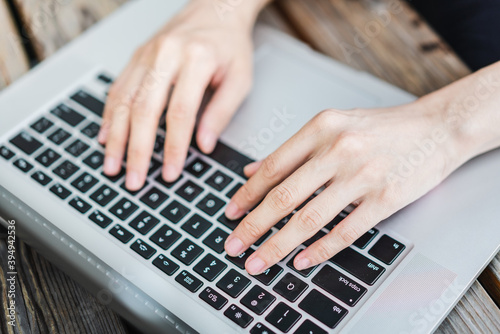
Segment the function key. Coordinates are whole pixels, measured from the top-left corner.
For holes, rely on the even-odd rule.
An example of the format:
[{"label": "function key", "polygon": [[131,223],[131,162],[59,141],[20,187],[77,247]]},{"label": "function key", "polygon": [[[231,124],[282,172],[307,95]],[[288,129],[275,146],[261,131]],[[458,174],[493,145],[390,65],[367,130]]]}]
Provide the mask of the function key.
[{"label": "function key", "polygon": [[187,181],[178,189],[177,189],[176,193],[184,199],[189,202],[192,202],[202,191],[203,193],[203,188],[202,188],[191,181]]},{"label": "function key", "polygon": [[106,228],[108,226],[112,223],[112,220],[107,216],[100,211],[99,210],[95,210],[88,218],[102,228]]},{"label": "function key", "polygon": [[67,147],[66,147],[65,151],[66,151],[75,157],[79,157],[81,155],[87,150],[91,147],[90,146],[80,140],[77,139],[71,144]]},{"label": "function key", "polygon": [[274,326],[283,332],[287,333],[298,321],[301,317],[300,313],[299,313],[290,307],[286,304],[281,301],[269,314],[265,319]]},{"label": "function key", "polygon": [[362,286],[357,282],[342,274],[335,269],[327,265],[325,265],[311,281],[341,301],[352,307],[358,302],[367,291],[367,289]]},{"label": "function key", "polygon": [[185,270],[183,270],[175,279],[175,280],[188,290],[193,293],[197,291],[203,284],[201,280],[195,277],[190,273]]},{"label": "function key", "polygon": [[224,251],[224,244],[229,234],[225,232],[221,229],[220,228],[216,228],[208,237],[204,239],[203,243],[209,247],[216,252],[220,254]]},{"label": "function key", "polygon": [[103,172],[100,174],[102,175],[108,179],[112,182],[116,182],[120,180],[125,174],[126,171],[125,168],[122,167],[120,171],[115,175],[111,176],[106,174]]},{"label": "function key", "polygon": [[4,159],[9,160],[15,155],[14,152],[13,152],[4,146],[1,146],[0,149],[0,154]]},{"label": "function key", "polygon": [[121,226],[122,225],[117,224],[112,228],[110,229],[109,233],[115,237],[120,241],[123,243],[127,243],[128,242],[133,238],[133,234]]},{"label": "function key", "polygon": [[198,208],[210,216],[212,216],[216,214],[226,203],[218,198],[214,195],[213,194],[209,194],[199,202],[196,206]]},{"label": "function key", "polygon": [[275,332],[271,330],[267,327],[261,323],[259,322],[250,330],[250,334],[275,334]]},{"label": "function key", "polygon": [[261,316],[277,298],[261,287],[256,285],[240,300],[242,304],[255,313]]},{"label": "function key", "polygon": [[232,269],[227,273],[220,279],[216,285],[230,296],[234,298],[238,297],[250,284],[250,280],[242,274],[233,269]]},{"label": "function key", "polygon": [[239,223],[243,220],[243,217],[239,219],[233,220],[229,220],[226,216],[224,212],[217,220],[223,224],[227,227],[232,230],[234,230]]},{"label": "function key", "polygon": [[227,265],[217,258],[211,254],[207,254],[194,268],[195,273],[196,272],[209,281],[214,281],[216,277],[218,277],[227,267]]},{"label": "function key", "polygon": [[41,164],[45,167],[49,167],[62,156],[50,148],[46,150],[35,159],[35,160]]},{"label": "function key", "polygon": [[24,131],[23,131],[15,137],[14,138],[10,140],[10,143],[20,149],[25,153],[28,155],[30,155],[40,148],[42,145],[42,143],[33,137],[28,133]]},{"label": "function key", "polygon": [[40,171],[38,171],[33,174],[32,175],[31,177],[40,184],[44,186],[51,182],[53,180],[44,173]]},{"label": "function key", "polygon": [[383,235],[375,244],[370,250],[368,254],[372,255],[383,262],[387,264],[392,264],[395,260],[402,252],[406,246],[387,235]]},{"label": "function key", "polygon": [[97,135],[99,131],[100,127],[100,125],[94,122],[92,122],[89,124],[81,130],[82,133],[91,139],[93,139],[98,136]]},{"label": "function key", "polygon": [[158,182],[164,186],[168,189],[172,188],[178,181],[182,179],[182,175],[180,175],[178,179],[172,182],[167,182],[162,178],[162,174],[161,173],[154,179]]},{"label": "function key", "polygon": [[211,167],[211,166],[200,158],[196,158],[184,169],[188,172],[194,176],[198,178],[199,178],[205,174]]},{"label": "function key", "polygon": [[57,183],[50,188],[50,191],[56,195],[60,198],[64,200],[65,199],[71,195],[71,192],[63,186],[61,184]]},{"label": "function key", "polygon": [[220,171],[217,171],[211,175],[205,182],[207,184],[213,188],[218,191],[222,191],[233,179]]},{"label": "function key", "polygon": [[199,215],[195,214],[190,218],[182,225],[182,229],[184,230],[193,236],[193,237],[198,238],[209,229],[212,225],[211,223]]},{"label": "function key", "polygon": [[300,302],[299,307],[300,308],[327,326],[334,329],[347,314],[349,312],[344,308],[335,302],[316,290],[313,290]]},{"label": "function key", "polygon": [[213,289],[209,287],[207,287],[200,293],[199,297],[204,301],[217,310],[221,310],[227,303],[228,299],[223,296],[219,293]]},{"label": "function key", "polygon": [[186,239],[172,251],[172,255],[183,263],[189,265],[195,261],[203,252],[203,249],[188,239]]},{"label": "function key", "polygon": [[259,281],[267,286],[271,284],[283,271],[281,267],[277,265],[273,265],[273,266],[267,269],[261,274],[254,276]]},{"label": "function key", "polygon": [[71,183],[71,185],[81,192],[85,193],[98,183],[98,180],[86,172],[84,172],[76,179]]},{"label": "function key", "polygon": [[86,213],[91,207],[92,206],[80,198],[78,197],[74,197],[69,203],[71,206],[81,213]]},{"label": "function key", "polygon": [[254,318],[237,306],[233,304],[224,312],[224,315],[241,327],[244,328],[248,327],[248,325],[252,322]]},{"label": "function key", "polygon": [[156,187],[153,187],[141,197],[140,200],[151,208],[156,209],[167,200],[169,196],[167,195]]},{"label": "function key", "polygon": [[66,160],[58,166],[53,170],[54,174],[55,174],[60,177],[64,180],[66,180],[75,174],[79,169],[76,165],[71,162],[67,160]]},{"label": "function key", "polygon": [[14,166],[15,166],[23,172],[26,173],[30,171],[33,167],[34,166],[25,160],[26,159],[21,158],[19,159],[18,159],[14,162]]},{"label": "function key", "polygon": [[239,183],[235,185],[226,195],[226,197],[231,198],[235,195],[234,194],[244,185],[241,183]]},{"label": "function key", "polygon": [[104,207],[105,206],[119,194],[114,190],[105,185],[103,185],[89,197],[93,200],[98,204]]},{"label": "function key", "polygon": [[358,278],[367,284],[372,285],[376,282],[379,277],[385,272],[385,268],[380,265],[348,247],[340,252],[329,260],[354,276]]},{"label": "function key", "polygon": [[31,125],[31,128],[41,134],[43,133],[51,127],[52,127],[54,123],[44,117],[43,117]]},{"label": "function key", "polygon": [[248,258],[254,251],[253,249],[249,248],[244,252],[239,255],[240,256],[235,257],[231,257],[228,255],[226,255],[226,259],[227,259],[241,269],[245,269],[245,263]]},{"label": "function key", "polygon": [[150,240],[165,250],[167,249],[179,239],[181,235],[177,232],[166,225],[164,225],[150,237]]},{"label": "function key", "polygon": [[156,218],[150,214],[145,211],[142,211],[139,215],[134,218],[129,224],[129,225],[139,232],[144,235],[146,234],[159,223],[159,219]]},{"label": "function key", "polygon": [[104,157],[104,156],[101,152],[97,151],[94,151],[88,156],[83,161],[86,165],[95,170],[103,165]]},{"label": "function key", "polygon": [[77,93],[72,96],[70,98],[95,114],[101,118],[104,110],[104,103],[96,98],[90,94],[80,89]]},{"label": "function key", "polygon": [[288,273],[274,286],[273,290],[291,302],[295,302],[303,293],[308,288],[308,284],[299,279],[290,273]]},{"label": "function key", "polygon": [[371,229],[365,233],[353,243],[353,245],[361,249],[364,249],[375,237],[379,232],[377,229],[373,228]]},{"label": "function key", "polygon": [[177,223],[185,216],[190,212],[190,209],[179,203],[178,201],[174,200],[162,211],[159,213],[163,216],[169,220],[174,223]]},{"label": "function key", "polygon": [[160,254],[153,262],[153,266],[154,265],[162,271],[169,276],[173,275],[180,267],[176,263],[172,261],[164,255]]},{"label": "function key", "polygon": [[307,277],[318,267],[316,266],[315,266],[299,271],[295,268],[293,263],[295,258],[301,251],[299,251],[287,262],[287,266],[295,271],[301,275],[305,277]]},{"label": "function key", "polygon": [[324,330],[309,320],[305,320],[294,333],[295,334],[328,334],[328,332]]},{"label": "function key", "polygon": [[134,204],[126,198],[122,198],[121,200],[110,209],[110,212],[122,220],[125,220],[133,213],[138,209],[138,206]]},{"label": "function key", "polygon": [[51,141],[57,145],[61,145],[63,143],[71,136],[68,132],[61,128],[59,128],[51,134],[48,138]]},{"label": "function key", "polygon": [[82,122],[82,121],[86,118],[71,108],[63,104],[62,104],[57,107],[50,112],[71,126],[75,127],[76,126]]},{"label": "function key", "polygon": [[138,239],[129,247],[144,258],[147,259],[151,258],[154,253],[156,253],[156,250],[152,247],[140,239]]}]

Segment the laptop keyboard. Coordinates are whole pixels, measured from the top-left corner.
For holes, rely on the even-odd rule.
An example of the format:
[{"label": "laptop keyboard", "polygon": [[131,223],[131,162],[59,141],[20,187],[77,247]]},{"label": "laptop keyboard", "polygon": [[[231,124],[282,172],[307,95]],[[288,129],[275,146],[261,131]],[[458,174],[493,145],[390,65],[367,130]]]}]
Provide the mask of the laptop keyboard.
[{"label": "laptop keyboard", "polygon": [[[349,313],[353,314],[374,289],[376,284],[401,256],[406,246],[401,242],[373,228],[360,238],[350,247],[342,251],[324,264],[298,272],[293,266],[293,260],[297,253],[325,235],[349,214],[344,211],[324,228],[279,263],[257,276],[249,276],[244,269],[244,262],[263,242],[285,225],[296,211],[279,222],[249,249],[238,257],[229,257],[224,251],[224,241],[240,221],[229,221],[224,214],[224,207],[245,180],[215,158],[204,155],[191,147],[186,166],[180,178],[169,184],[161,178],[161,157],[165,138],[163,129],[159,129],[146,185],[140,191],[130,192],[124,187],[125,161],[122,170],[117,176],[109,177],[102,173],[104,149],[95,141],[105,104],[86,89],[80,89],[67,100],[32,122],[0,147],[0,156],[40,186],[46,188],[54,198],[64,202],[113,239],[148,262],[168,280],[173,280],[189,294],[195,294],[204,302],[231,321],[253,333],[286,333],[294,329],[294,333],[324,333],[338,326]],[[96,79],[107,84],[111,83],[109,76],[102,74]],[[231,150],[222,144],[219,150]]]}]

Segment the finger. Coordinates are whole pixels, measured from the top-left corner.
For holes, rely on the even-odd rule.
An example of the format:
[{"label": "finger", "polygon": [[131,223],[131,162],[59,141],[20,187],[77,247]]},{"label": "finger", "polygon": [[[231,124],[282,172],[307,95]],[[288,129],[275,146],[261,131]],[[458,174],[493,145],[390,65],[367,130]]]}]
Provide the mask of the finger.
[{"label": "finger", "polygon": [[255,174],[262,164],[262,161],[257,161],[249,164],[244,167],[244,172],[245,176],[249,178],[253,176]]}]

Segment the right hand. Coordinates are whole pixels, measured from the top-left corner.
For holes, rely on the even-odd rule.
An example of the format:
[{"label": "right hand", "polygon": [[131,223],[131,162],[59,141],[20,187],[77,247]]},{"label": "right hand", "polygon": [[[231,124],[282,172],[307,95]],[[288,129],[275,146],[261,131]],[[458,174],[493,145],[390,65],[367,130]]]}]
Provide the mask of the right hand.
[{"label": "right hand", "polygon": [[174,181],[179,177],[184,165],[200,106],[206,89],[210,86],[215,88],[215,93],[200,118],[196,135],[197,144],[204,153],[210,153],[214,148],[219,136],[250,89],[252,80],[252,44],[251,33],[255,15],[236,11],[220,17],[215,10],[211,1],[197,0],[190,3],[149,41],[138,49],[125,69],[112,86],[110,90],[98,139],[100,143],[106,145],[104,172],[110,176],[119,173],[128,140],[126,188],[138,191],[144,184],[153,150],[158,122],[166,106],[170,88],[175,85],[169,104],[166,119],[166,136],[162,174],[165,181]]}]

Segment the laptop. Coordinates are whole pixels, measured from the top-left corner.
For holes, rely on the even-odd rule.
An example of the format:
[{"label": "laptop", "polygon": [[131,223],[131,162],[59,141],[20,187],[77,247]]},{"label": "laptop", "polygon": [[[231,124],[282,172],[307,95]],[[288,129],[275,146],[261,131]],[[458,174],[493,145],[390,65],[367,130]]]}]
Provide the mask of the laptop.
[{"label": "laptop", "polygon": [[230,196],[246,181],[241,170],[245,164],[267,156],[318,112],[327,108],[369,108],[402,104],[414,100],[413,96],[367,74],[351,69],[313,51],[303,44],[271,28],[259,26],[255,29],[255,86],[222,136],[213,154],[203,155],[193,145],[180,180],[165,183],[160,176],[164,130],[160,124],[146,187],[134,193],[125,190],[123,173],[111,178],[102,174],[103,149],[96,140],[107,91],[137,46],[146,40],[184,5],[184,1],[143,0],[130,2],[2,92],[0,96],[0,209],[3,226],[15,219],[17,235],[52,261],[93,293],[102,304],[109,306],[145,333],[429,333],[436,328],[500,248],[500,206],[499,149],[485,154],[466,164],[424,197],[376,226],[349,247],[321,265],[299,272],[291,265],[297,252],[328,232],[349,213],[349,207],[317,234],[272,268],[257,277],[249,276],[243,268],[246,257],[288,221],[279,221],[264,237],[238,258],[228,258],[223,249],[224,241],[238,223],[226,219],[223,213]]}]

